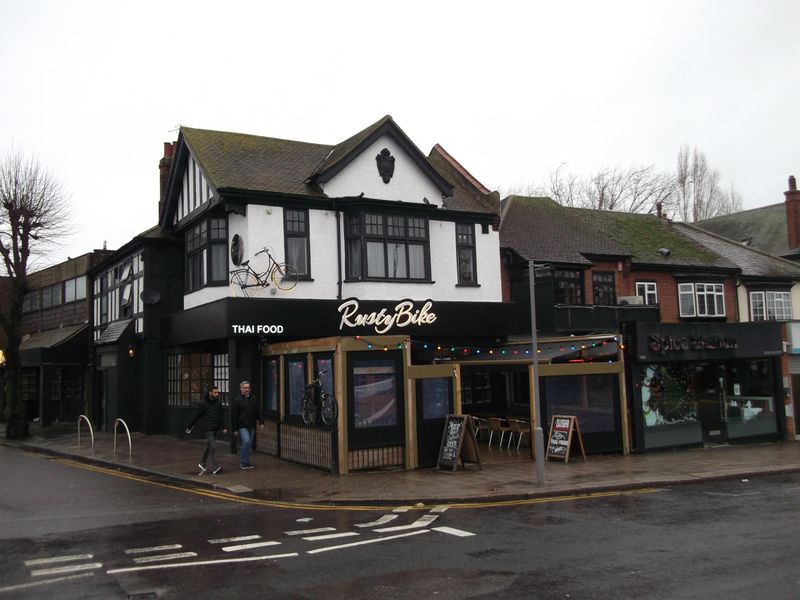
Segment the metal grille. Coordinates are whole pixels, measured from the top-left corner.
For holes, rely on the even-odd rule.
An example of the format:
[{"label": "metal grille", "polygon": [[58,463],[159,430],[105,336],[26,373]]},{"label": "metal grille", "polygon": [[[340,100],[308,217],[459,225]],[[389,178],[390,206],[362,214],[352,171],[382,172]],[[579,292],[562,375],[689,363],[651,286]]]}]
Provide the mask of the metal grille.
[{"label": "metal grille", "polygon": [[286,424],[281,424],[279,428],[280,440],[280,458],[286,460],[319,468],[332,472],[336,472],[334,445],[335,438],[334,429],[310,426]]},{"label": "metal grille", "polygon": [[348,466],[350,471],[390,467],[403,467],[403,446],[397,446],[392,446],[354,450],[350,450],[348,454]]}]

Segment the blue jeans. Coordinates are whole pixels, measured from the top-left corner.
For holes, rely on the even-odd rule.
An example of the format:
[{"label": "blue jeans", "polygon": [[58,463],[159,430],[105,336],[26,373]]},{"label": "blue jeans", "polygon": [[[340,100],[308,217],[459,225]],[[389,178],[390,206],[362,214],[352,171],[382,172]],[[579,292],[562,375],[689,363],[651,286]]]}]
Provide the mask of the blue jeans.
[{"label": "blue jeans", "polygon": [[240,466],[246,466],[250,464],[250,453],[255,432],[255,429],[242,428],[238,429],[240,445]]}]

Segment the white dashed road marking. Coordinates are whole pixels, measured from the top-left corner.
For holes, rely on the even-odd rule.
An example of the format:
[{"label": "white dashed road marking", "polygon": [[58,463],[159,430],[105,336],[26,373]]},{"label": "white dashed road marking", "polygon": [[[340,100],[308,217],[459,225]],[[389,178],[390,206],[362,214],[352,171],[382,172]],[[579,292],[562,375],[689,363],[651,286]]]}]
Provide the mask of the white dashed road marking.
[{"label": "white dashed road marking", "polygon": [[196,552],[185,552],[181,553],[177,553],[162,555],[157,555],[135,558],[134,559],[134,563],[140,564],[154,562],[159,562],[182,558],[187,558],[197,556]]},{"label": "white dashed road marking", "polygon": [[395,508],[392,512],[397,513],[404,513],[409,511],[412,507],[408,506],[404,506],[406,507],[399,507]]},{"label": "white dashed road marking", "polygon": [[94,558],[92,554],[79,554],[81,555],[60,556],[45,558],[28,560],[24,562],[25,566],[35,566],[81,560],[86,560]]},{"label": "white dashed road marking", "polygon": [[227,543],[245,541],[261,539],[261,535],[245,535],[247,536],[242,536],[226,538],[212,539],[207,540],[208,543],[215,544]]},{"label": "white dashed road marking", "polygon": [[363,545],[387,541],[416,535],[430,532],[430,530],[426,530],[422,530],[391,536],[370,539],[352,543],[334,546],[325,547],[307,551],[308,554],[315,554],[328,551],[341,549]]},{"label": "white dashed road marking", "polygon": [[373,530],[380,533],[422,528],[429,525],[438,518],[438,515],[432,515],[428,514],[421,517],[409,525],[381,528]]},{"label": "white dashed road marking", "polygon": [[256,542],[231,546],[222,547],[223,552],[232,552],[256,548],[261,547],[265,547],[269,546],[280,545],[280,542],[272,541],[265,541],[261,542]]},{"label": "white dashed road marking", "polygon": [[371,527],[376,527],[381,525],[385,525],[386,523],[390,522],[400,516],[396,514],[387,514],[374,521],[367,523],[359,524],[355,524],[356,527],[364,528]]},{"label": "white dashed road marking", "polygon": [[285,535],[292,536],[310,535],[315,534],[336,531],[336,528],[332,527],[323,527],[320,528],[304,530],[288,531],[284,532]]},{"label": "white dashed road marking", "polygon": [[60,583],[73,580],[95,576],[94,573],[84,573],[62,577],[52,579],[40,580],[33,582],[4,587],[0,587],[0,593],[18,591],[34,587],[44,586],[50,584]]},{"label": "white dashed road marking", "polygon": [[459,537],[467,537],[477,535],[474,533],[465,531],[449,527],[434,527],[432,530],[452,535]]},{"label": "white dashed road marking", "polygon": [[182,544],[173,544],[169,545],[166,545],[150,547],[136,548],[128,549],[124,550],[124,553],[129,555],[136,554],[142,554],[152,552],[157,552],[161,551],[178,549],[182,548]]},{"label": "white dashed road marking", "polygon": [[439,514],[443,513],[448,510],[449,506],[437,506],[432,509],[428,512]]},{"label": "white dashed road marking", "polygon": [[361,535],[357,532],[343,532],[341,533],[329,534],[306,537],[301,538],[307,541],[316,541],[348,537],[356,536]]},{"label": "white dashed road marking", "polygon": [[174,563],[159,565],[151,565],[132,567],[118,568],[105,571],[108,574],[112,574],[152,570],[168,569],[223,564],[260,561],[284,558],[293,557],[297,557],[298,553],[294,552],[292,553],[273,555],[227,559],[178,563]]},{"label": "white dashed road marking", "polygon": [[100,563],[87,563],[75,565],[58,567],[48,569],[34,570],[30,574],[35,577],[38,576],[53,575],[98,569],[104,566]]}]

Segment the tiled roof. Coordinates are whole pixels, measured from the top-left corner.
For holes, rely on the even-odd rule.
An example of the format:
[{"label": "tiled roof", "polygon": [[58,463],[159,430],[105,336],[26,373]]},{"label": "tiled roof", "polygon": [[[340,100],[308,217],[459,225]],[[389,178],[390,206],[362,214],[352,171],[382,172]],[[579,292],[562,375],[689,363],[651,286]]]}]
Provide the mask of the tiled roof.
[{"label": "tiled roof", "polygon": [[788,246],[787,221],[785,203],[776,204],[739,212],[701,221],[695,222],[696,226],[734,241],[744,243],[752,247],[776,256],[783,256],[789,254],[791,250]]},{"label": "tiled roof", "polygon": [[243,134],[181,127],[181,133],[195,159],[200,165],[212,185],[219,190],[228,189],[321,197],[325,196],[318,188],[307,183],[308,178],[329,154],[333,146],[301,142]]},{"label": "tiled roof", "polygon": [[480,213],[491,213],[499,215],[500,207],[499,193],[488,190],[437,143],[429,154],[428,159],[431,165],[453,185],[453,196],[444,198],[444,207],[449,210],[456,210]]},{"label": "tiled roof", "polygon": [[[527,260],[584,265],[591,264],[586,256],[630,257],[634,264],[682,266],[711,266],[725,268],[735,268],[732,264],[673,230],[668,221],[647,215],[562,207],[550,198],[535,198],[512,196],[503,201],[500,236],[501,246],[511,248]],[[657,251],[663,248],[670,250],[666,256]]]},{"label": "tiled roof", "polygon": [[454,187],[452,197],[448,196],[445,205],[448,210],[498,213],[500,200],[496,194],[481,194],[471,181],[435,152],[426,158],[387,115],[377,122],[336,146],[302,142],[237,133],[181,127],[181,136],[213,187],[219,190],[232,190],[284,194],[321,198],[327,197],[319,187],[312,182],[313,176],[337,169],[345,157],[376,132],[388,126],[395,137],[401,136],[405,150],[419,155],[420,165],[442,188]]},{"label": "tiled roof", "polygon": [[684,235],[693,239],[721,256],[724,256],[739,267],[743,276],[758,278],[784,278],[800,280],[800,264],[792,262],[744,245],[734,240],[727,239],[704,230],[696,226],[682,223],[677,223],[673,226]]}]

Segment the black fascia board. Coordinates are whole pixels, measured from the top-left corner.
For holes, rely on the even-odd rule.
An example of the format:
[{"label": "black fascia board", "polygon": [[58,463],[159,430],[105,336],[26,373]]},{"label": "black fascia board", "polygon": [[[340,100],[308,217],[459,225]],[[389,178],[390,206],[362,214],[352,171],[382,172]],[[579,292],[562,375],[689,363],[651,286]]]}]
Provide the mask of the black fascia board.
[{"label": "black fascia board", "polygon": [[633,254],[606,254],[587,252],[578,252],[585,258],[593,262],[596,261],[615,261],[624,260],[628,258],[632,258]]},{"label": "black fascia board", "polygon": [[407,136],[392,121],[387,121],[363,139],[343,157],[326,170],[312,178],[316,181],[326,183],[342,170],[376,140],[383,135],[387,135],[395,140],[400,146],[435,184],[440,190],[444,196],[452,196],[454,186],[448,182],[445,178],[434,169],[425,156]]},{"label": "black fascia board", "polygon": [[771,289],[789,289],[795,284],[797,280],[788,277],[754,276],[746,276],[742,275],[740,278],[741,283],[746,287]]},{"label": "black fascia board", "polygon": [[159,227],[163,232],[171,228],[171,218],[177,209],[177,196],[182,180],[179,181],[177,173],[183,173],[189,157],[190,152],[182,132],[180,131],[171,165],[164,199],[163,212],[159,217]]}]

